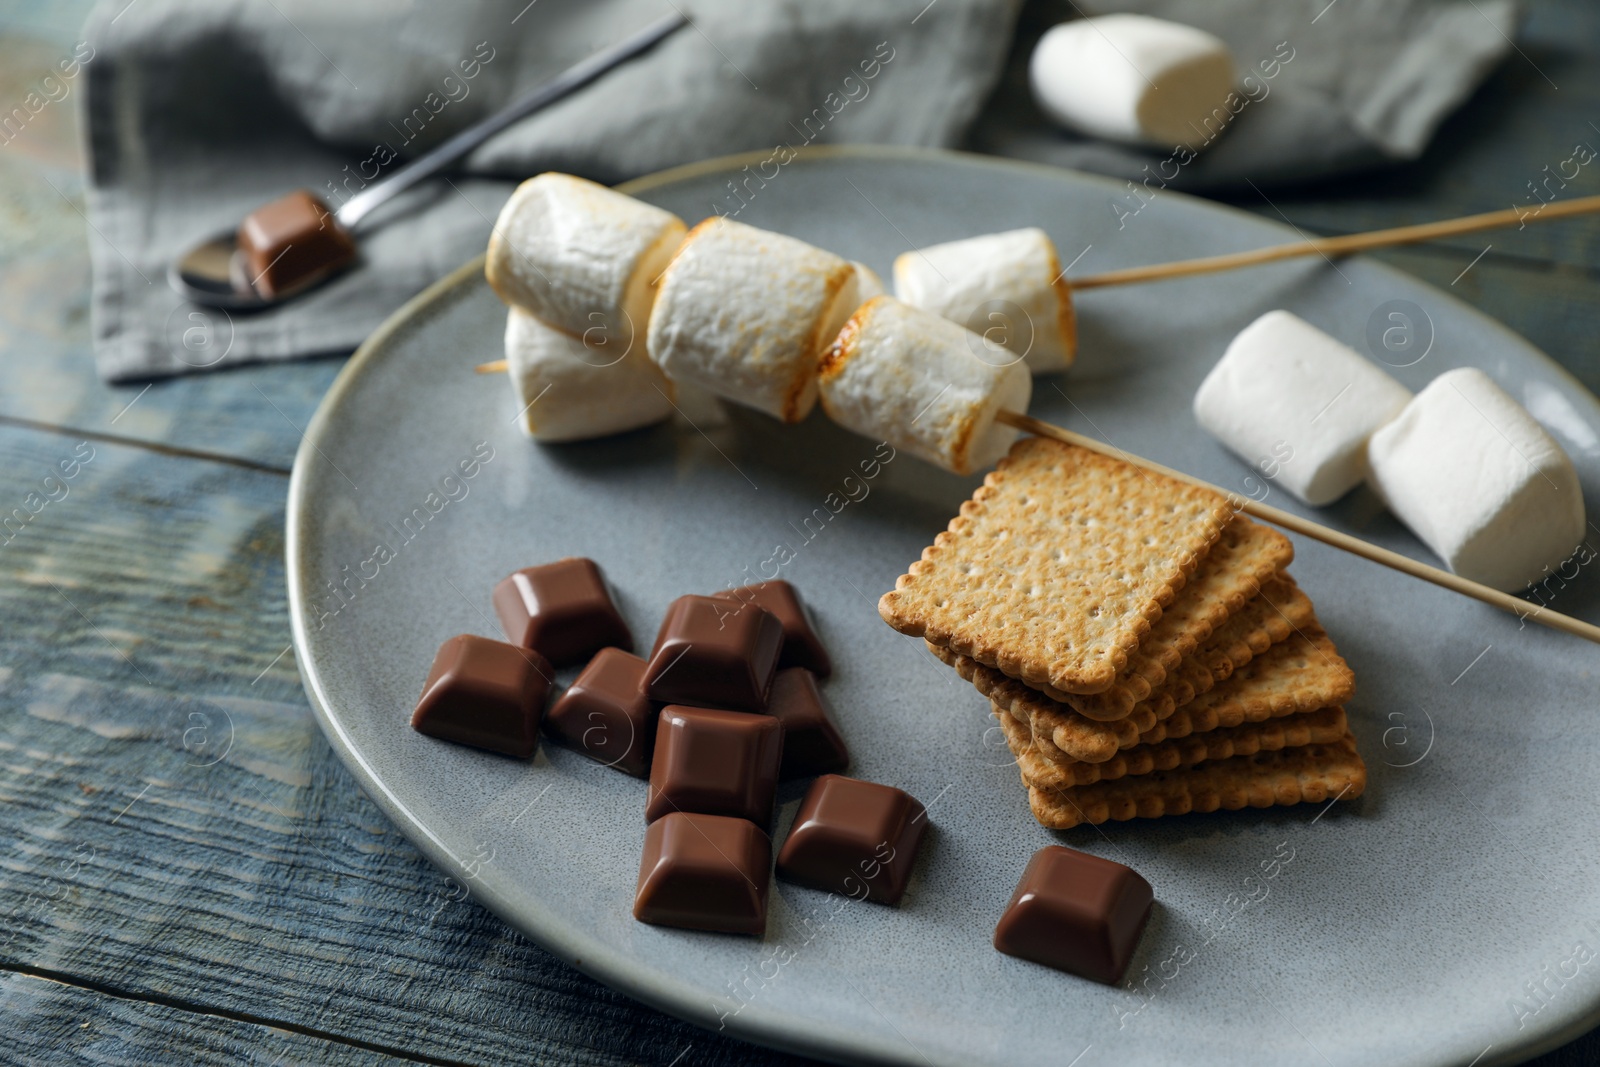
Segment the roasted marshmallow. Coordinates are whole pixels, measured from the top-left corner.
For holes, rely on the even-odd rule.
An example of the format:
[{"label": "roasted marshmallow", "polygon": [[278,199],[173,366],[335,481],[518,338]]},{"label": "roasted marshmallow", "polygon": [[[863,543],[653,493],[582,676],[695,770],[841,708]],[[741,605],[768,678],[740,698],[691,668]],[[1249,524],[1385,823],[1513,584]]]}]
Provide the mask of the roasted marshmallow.
[{"label": "roasted marshmallow", "polygon": [[586,341],[592,348],[603,342],[621,350],[642,348],[656,281],[686,231],[682,221],[670,213],[590,181],[550,171],[521,183],[501,210],[490,239],[486,263],[488,283],[507,303],[524,309],[550,326]]},{"label": "roasted marshmallow", "polygon": [[1201,426],[1268,478],[1308,504],[1320,505],[1332,502],[1360,483],[1365,475],[1365,448],[1372,433],[1395,417],[1410,399],[1410,393],[1382,370],[1351,349],[1287,311],[1275,310],[1261,316],[1237,335],[1195,394],[1194,413]]},{"label": "roasted marshmallow", "polygon": [[819,378],[822,404],[829,416],[848,429],[881,440],[962,476],[997,462],[1015,439],[1018,431],[995,420],[999,410],[1025,412],[1031,396],[1032,379],[1022,362],[987,363],[982,339],[957,324],[885,295],[865,303],[850,319],[822,360]]},{"label": "roasted marshmallow", "polygon": [[520,414],[518,421],[526,433],[538,441],[556,442],[582,440],[632,430],[661,421],[673,413],[672,388],[639,345],[628,348],[613,342],[589,343],[552,328],[519,307],[509,308],[505,340],[508,375]]},{"label": "roasted marshmallow", "polygon": [[700,223],[687,236],[662,277],[649,327],[648,352],[670,379],[699,387],[787,422],[803,421],[817,400],[816,362],[857,304],[858,272],[850,262],[799,240],[715,216]]},{"label": "roasted marshmallow", "polygon": [[881,278],[870,268],[864,264],[853,260],[850,265],[855,269],[857,287],[854,297],[855,302],[858,306],[876,296],[885,294],[886,290]]},{"label": "roasted marshmallow", "polygon": [[1034,375],[1064,370],[1073,362],[1076,350],[1075,321],[1070,289],[1051,239],[1039,228],[1027,228],[950,242],[899,255],[894,264],[895,295],[907,304],[938,314],[977,333],[995,353],[990,362],[1002,361],[1002,351],[1024,361]]},{"label": "roasted marshmallow", "polygon": [[1394,420],[1374,434],[1369,445],[1370,483],[1397,516],[1457,574],[1507,592],[1522,590],[1565,560],[1585,537],[1586,519],[1581,488],[1572,462],[1544,427],[1479,369],[1463,368],[1444,373],[1422,390]]},{"label": "roasted marshmallow", "polygon": [[1164,147],[1202,144],[1213,138],[1231,115],[1226,103],[1234,89],[1235,67],[1225,42],[1194,27],[1136,14],[1113,14],[1070,21],[1053,27],[1042,36],[1030,60],[1030,80],[1034,97],[1043,112],[1061,125],[1087,135],[1115,141]]}]

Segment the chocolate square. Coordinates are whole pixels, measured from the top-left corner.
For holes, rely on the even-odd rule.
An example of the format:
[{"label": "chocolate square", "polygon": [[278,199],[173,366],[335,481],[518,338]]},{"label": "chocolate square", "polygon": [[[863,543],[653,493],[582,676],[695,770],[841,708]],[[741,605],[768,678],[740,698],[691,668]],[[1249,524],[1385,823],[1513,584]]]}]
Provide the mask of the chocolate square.
[{"label": "chocolate square", "polygon": [[500,582],[493,591],[493,605],[510,642],[537,650],[556,666],[583,661],[607,645],[632,651],[631,634],[614,603],[598,566],[591,560],[574,556],[546,564],[519,570]]},{"label": "chocolate square", "polygon": [[903,897],[928,820],[923,805],[901,789],[837,775],[826,775],[817,779],[808,790],[777,859],[777,873],[786,880],[851,896],[895,905]]},{"label": "chocolate square", "polygon": [[427,735],[524,759],[534,754],[542,709],[554,675],[551,666],[537,652],[474,635],[459,635],[444,642],[437,653],[411,721],[413,728]]},{"label": "chocolate square", "polygon": [[1000,952],[1111,985],[1119,983],[1133,955],[1152,908],[1153,892],[1146,879],[1122,864],[1059,846],[1047,846],[1034,854],[994,934],[994,945]]},{"label": "chocolate square", "polygon": [[616,648],[602,648],[551,707],[543,722],[546,734],[566,746],[579,750],[593,759],[637,777],[648,776],[658,718],[657,707],[644,692],[645,660]]},{"label": "chocolate square", "polygon": [[303,188],[256,209],[241,222],[235,237],[247,281],[260,295],[271,297],[292,291],[350,263],[356,256],[355,243],[320,199]]},{"label": "chocolate square", "polygon": [[674,811],[742,818],[764,828],[770,823],[783,742],[782,725],[770,716],[670,705],[660,712],[646,808],[646,820],[652,822]]},{"label": "chocolate square", "polygon": [[841,771],[847,767],[849,760],[848,749],[828,710],[813,673],[805,668],[796,667],[777,671],[768,698],[767,713],[780,721],[784,728],[783,756],[779,778],[788,779]]},{"label": "chocolate square", "polygon": [[785,634],[780,622],[768,612],[753,605],[741,605],[717,598],[689,595],[678,598],[669,608],[654,645],[647,677],[648,692],[655,701],[763,712]]},{"label": "chocolate square", "polygon": [[646,832],[634,907],[634,918],[647,923],[691,929],[758,935],[764,933],[770,874],[770,842],[762,830],[747,820],[714,815],[673,812],[651,823]]},{"label": "chocolate square", "polygon": [[737,588],[718,593],[718,597],[754,604],[775,616],[783,627],[785,637],[778,668],[802,667],[825,679],[832,672],[831,658],[814,629],[795,588],[787,581],[779,579]]}]

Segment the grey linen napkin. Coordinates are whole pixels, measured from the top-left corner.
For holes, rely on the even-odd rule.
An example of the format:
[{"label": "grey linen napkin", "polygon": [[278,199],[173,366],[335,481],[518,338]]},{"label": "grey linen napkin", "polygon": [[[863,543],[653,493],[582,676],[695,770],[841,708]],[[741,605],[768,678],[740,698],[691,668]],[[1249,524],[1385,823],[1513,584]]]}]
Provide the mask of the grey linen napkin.
[{"label": "grey linen napkin", "polygon": [[[1003,83],[974,125],[968,146],[978,151],[1008,155],[1137,180],[1148,178],[1193,191],[1305,180],[1414,159],[1422,153],[1440,122],[1465,100],[1513,47],[1518,9],[1512,0],[1080,0],[1045,0],[1025,8]],[[1185,163],[1170,150],[1142,150],[1081,138],[1052,127],[1033,104],[1027,84],[1027,59],[1042,32],[1071,15],[1134,12],[1189,24],[1215,34],[1230,45],[1241,79],[1237,113],[1225,131]]]},{"label": "grey linen napkin", "polygon": [[[107,0],[93,11],[85,34],[96,52],[85,68],[94,339],[98,371],[112,381],[185,373],[194,369],[351,350],[406,298],[483,250],[496,214],[517,180],[551,168],[611,182],[711,156],[784,144],[860,142],[945,146],[956,144],[1000,75],[1019,0],[952,0],[864,3],[859,0],[503,0],[412,6],[374,0],[136,0]],[[483,145],[450,180],[425,183],[376,213],[360,229],[364,265],[298,300],[262,314],[229,314],[189,305],[168,288],[163,274],[170,260],[198,239],[231,227],[255,206],[300,186],[333,202],[585,56],[671,12],[675,3],[695,20],[656,48]]]}]

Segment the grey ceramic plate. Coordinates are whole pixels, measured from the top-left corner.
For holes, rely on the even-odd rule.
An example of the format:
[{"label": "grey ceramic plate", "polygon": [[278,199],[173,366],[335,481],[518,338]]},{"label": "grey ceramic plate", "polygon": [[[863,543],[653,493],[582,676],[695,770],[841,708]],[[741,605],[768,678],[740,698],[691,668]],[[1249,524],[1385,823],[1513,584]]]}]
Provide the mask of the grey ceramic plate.
[{"label": "grey ceramic plate", "polygon": [[[521,437],[508,383],[470,369],[500,355],[504,310],[471,263],[400,310],[350,361],[309,428],[295,466],[288,511],[289,583],[297,653],[310,698],[333,745],[381,807],[422,850],[510,923],[591,975],[670,1012],[756,1041],[841,1060],[920,1064],[1455,1064],[1508,1062],[1569,1039],[1596,1021],[1600,993],[1600,825],[1593,803],[1594,648],[1302,539],[1293,569],[1360,680],[1349,713],[1371,773],[1368,793],[1354,804],[1137,821],[1055,835],[1036,825],[982,698],[878,618],[874,605],[975,485],[899,457],[863,479],[874,445],[815,417],[793,428],[738,410],[724,427],[671,425],[586,444],[542,448]],[[437,644],[458,631],[498,636],[488,593],[509,570],[571,554],[595,557],[613,580],[637,640],[648,642],[667,603],[680,593],[716,591],[777,567],[812,603],[840,667],[825,689],[855,755],[853,774],[903,787],[929,805],[933,825],[902,907],[849,903],[775,881],[764,940],[683,932],[636,924],[629,915],[643,833],[644,783],[549,746],[529,766],[424,738],[406,723]],[[1578,462],[1592,504],[1600,500],[1600,409],[1578,384],[1513,334],[1438,291],[1370,261],[1317,262],[1081,295],[1082,359],[1068,375],[1038,381],[1032,412],[1236,489],[1250,473],[1195,427],[1189,405],[1196,386],[1233,334],[1263,311],[1285,306],[1359,349],[1409,315],[1417,340],[1374,349],[1412,389],[1455,365],[1482,366],[1542,419]],[[884,273],[903,248],[1025,225],[1044,226],[1079,273],[1281,242],[1294,235],[1251,216],[1166,192],[1118,228],[1116,184],[1061,171],[949,154],[832,150],[800,157],[759,187],[738,216],[862,260]],[[1159,903],[1124,987],[1109,989],[996,954],[990,934],[1030,853],[1057,840],[1132,865],[1154,884]],[[761,154],[670,171],[627,188],[691,220],[736,207],[728,182],[754,173]],[[1320,518],[1423,559],[1427,553],[1362,490]],[[1553,593],[1557,609],[1596,618],[1600,586],[1589,572]],[[778,841],[799,800],[791,787],[782,795]]]}]

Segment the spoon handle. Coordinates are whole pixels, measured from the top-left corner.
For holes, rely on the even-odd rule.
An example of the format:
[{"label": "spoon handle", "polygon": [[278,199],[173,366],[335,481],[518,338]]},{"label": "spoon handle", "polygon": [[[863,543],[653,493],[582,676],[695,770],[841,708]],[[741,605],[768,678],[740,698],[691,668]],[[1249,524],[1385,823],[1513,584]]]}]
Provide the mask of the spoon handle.
[{"label": "spoon handle", "polygon": [[352,229],[373,210],[409,188],[441,171],[516,121],[569,94],[605,72],[649,48],[687,23],[687,17],[680,12],[662,18],[622,41],[586,58],[479,122],[461,131],[399,169],[383,180],[373,184],[343,203],[333,214],[339,223],[347,229]]}]

